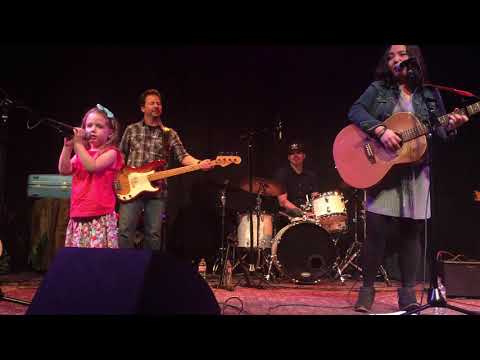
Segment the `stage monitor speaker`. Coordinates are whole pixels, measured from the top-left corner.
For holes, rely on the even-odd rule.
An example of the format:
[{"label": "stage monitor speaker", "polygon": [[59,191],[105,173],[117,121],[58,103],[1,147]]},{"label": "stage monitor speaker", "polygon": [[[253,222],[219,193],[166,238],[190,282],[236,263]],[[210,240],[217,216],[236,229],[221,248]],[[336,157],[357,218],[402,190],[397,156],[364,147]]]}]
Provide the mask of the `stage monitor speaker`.
[{"label": "stage monitor speaker", "polygon": [[440,272],[443,276],[447,297],[465,297],[480,298],[480,262],[471,261],[467,262],[455,261],[440,261]]},{"label": "stage monitor speaker", "polygon": [[153,315],[176,314],[220,314],[219,306],[213,293],[206,281],[200,276],[191,264],[179,260],[170,255],[145,250],[123,249],[100,249],[64,248],[58,252],[32,301],[27,311],[27,315],[123,315],[132,314]]}]

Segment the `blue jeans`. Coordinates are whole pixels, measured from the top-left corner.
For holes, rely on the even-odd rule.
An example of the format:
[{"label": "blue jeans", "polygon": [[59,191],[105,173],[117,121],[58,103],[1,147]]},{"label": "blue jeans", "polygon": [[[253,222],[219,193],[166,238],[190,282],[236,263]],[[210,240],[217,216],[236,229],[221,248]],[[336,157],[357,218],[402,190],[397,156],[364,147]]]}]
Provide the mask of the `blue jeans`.
[{"label": "blue jeans", "polygon": [[155,250],[162,250],[162,224],[167,202],[165,198],[145,197],[141,197],[133,201],[120,204],[119,214],[120,214],[118,238],[120,248],[133,248],[136,229],[142,209],[144,210],[144,248]]}]

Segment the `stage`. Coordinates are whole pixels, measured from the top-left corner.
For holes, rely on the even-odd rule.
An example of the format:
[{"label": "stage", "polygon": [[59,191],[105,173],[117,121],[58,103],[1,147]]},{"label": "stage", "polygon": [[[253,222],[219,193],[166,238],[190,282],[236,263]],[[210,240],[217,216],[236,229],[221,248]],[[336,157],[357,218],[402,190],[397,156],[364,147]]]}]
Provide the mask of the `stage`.
[{"label": "stage", "polygon": [[[215,276],[209,276],[207,279],[224,315],[359,315],[366,315],[353,311],[353,305],[356,299],[358,289],[362,284],[358,281],[348,280],[343,284],[337,280],[326,280],[314,285],[298,285],[286,282],[267,282],[256,279],[252,281],[252,285],[260,285],[256,288],[245,287],[245,278],[239,274],[234,277],[233,285],[236,285],[233,291],[229,291],[217,288],[217,280]],[[5,296],[26,301],[30,301],[34,296],[43,278],[43,274],[32,272],[26,273],[0,275],[0,286]],[[377,297],[370,315],[395,315],[398,311],[396,290],[399,286],[398,282],[393,281],[390,287],[383,282],[376,282]],[[24,315],[27,310],[26,306],[5,301],[0,301],[0,315]],[[448,299],[448,303],[455,306],[474,311],[480,311],[480,299],[462,298]],[[422,312],[421,315],[453,315],[462,315],[459,313],[451,310],[431,308]],[[421,283],[417,287],[417,298],[420,302],[423,287]],[[426,296],[424,296],[422,304],[426,303]]]}]

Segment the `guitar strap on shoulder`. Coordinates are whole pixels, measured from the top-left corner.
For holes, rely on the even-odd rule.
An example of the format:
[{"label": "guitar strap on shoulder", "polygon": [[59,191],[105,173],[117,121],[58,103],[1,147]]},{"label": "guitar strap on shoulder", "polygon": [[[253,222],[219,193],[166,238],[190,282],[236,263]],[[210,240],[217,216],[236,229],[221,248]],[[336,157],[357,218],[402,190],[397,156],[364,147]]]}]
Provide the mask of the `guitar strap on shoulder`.
[{"label": "guitar strap on shoulder", "polygon": [[168,164],[169,162],[170,148],[170,137],[171,129],[167,127],[164,126],[162,130],[162,147],[163,145],[164,158],[166,162],[165,164]]},{"label": "guitar strap on shoulder", "polygon": [[438,117],[441,116],[444,111],[444,106],[440,94],[436,88],[433,88],[427,85],[423,90],[423,97],[428,113],[428,117],[426,120],[430,126],[438,126]]}]

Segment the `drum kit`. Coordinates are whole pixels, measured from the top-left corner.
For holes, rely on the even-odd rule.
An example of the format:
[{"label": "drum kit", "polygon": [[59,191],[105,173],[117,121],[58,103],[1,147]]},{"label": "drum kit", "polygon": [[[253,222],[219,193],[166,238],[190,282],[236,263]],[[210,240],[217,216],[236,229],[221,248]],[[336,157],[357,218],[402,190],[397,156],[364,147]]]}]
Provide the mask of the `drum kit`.
[{"label": "drum kit", "polygon": [[[344,284],[347,276],[346,271],[350,266],[361,274],[362,268],[357,264],[361,248],[358,225],[362,219],[365,225],[364,199],[358,199],[359,192],[355,192],[350,201],[354,203],[352,221],[350,226],[347,208],[349,201],[345,199],[344,193],[338,190],[307,195],[305,203],[301,205],[301,214],[279,211],[275,214],[262,209],[262,197],[276,197],[286,192],[280,183],[269,179],[254,177],[251,188],[247,179],[230,185],[236,188],[256,195],[256,207],[251,211],[237,213],[234,231],[227,236],[227,246],[224,247],[226,194],[226,186],[221,193],[222,215],[222,244],[213,269],[213,273],[220,272],[220,288],[225,277],[226,263],[232,264],[233,268],[242,268],[249,284],[247,258],[254,251],[255,260],[250,262],[250,270],[253,262],[263,281],[270,282],[279,279],[287,279],[297,284],[316,284],[325,279],[338,279]],[[340,249],[347,247],[341,242],[348,237],[352,226],[354,241],[345,252]],[[380,271],[388,285],[389,281],[386,271],[381,266]],[[363,239],[367,233],[364,225]]]}]

